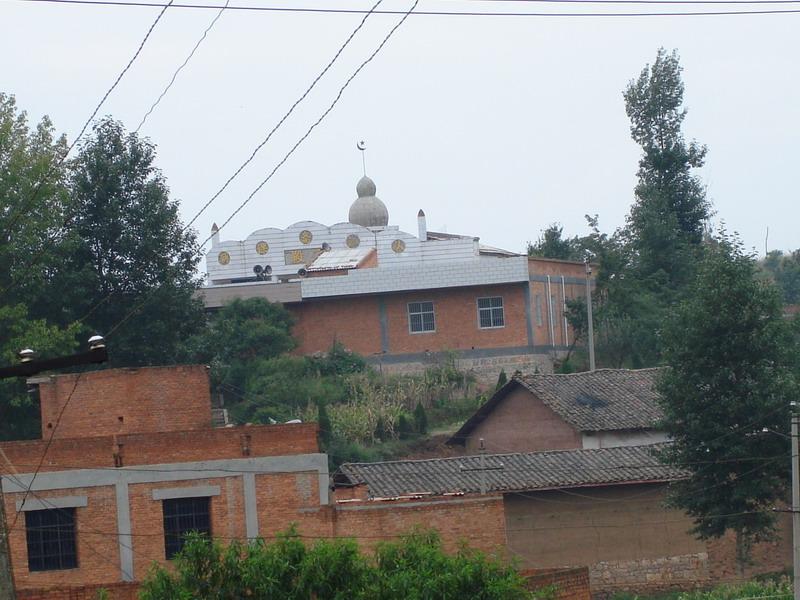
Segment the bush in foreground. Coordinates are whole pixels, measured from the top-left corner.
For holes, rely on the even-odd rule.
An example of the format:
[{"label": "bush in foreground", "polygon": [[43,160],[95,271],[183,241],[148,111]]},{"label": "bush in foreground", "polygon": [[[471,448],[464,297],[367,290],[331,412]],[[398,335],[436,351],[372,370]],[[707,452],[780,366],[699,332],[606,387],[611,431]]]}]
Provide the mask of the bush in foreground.
[{"label": "bush in foreground", "polygon": [[306,545],[293,529],[271,543],[260,541],[247,545],[235,542],[227,546],[193,535],[176,558],[172,571],[155,565],[140,589],[141,600],[238,600],[242,598],[301,600],[385,600],[430,599],[443,600],[468,598],[480,600],[513,600],[533,597],[524,587],[524,581],[512,567],[476,551],[464,549],[453,555],[446,554],[436,532],[414,532],[396,542],[379,544],[373,559],[361,554],[356,543],[346,539],[321,540]]}]

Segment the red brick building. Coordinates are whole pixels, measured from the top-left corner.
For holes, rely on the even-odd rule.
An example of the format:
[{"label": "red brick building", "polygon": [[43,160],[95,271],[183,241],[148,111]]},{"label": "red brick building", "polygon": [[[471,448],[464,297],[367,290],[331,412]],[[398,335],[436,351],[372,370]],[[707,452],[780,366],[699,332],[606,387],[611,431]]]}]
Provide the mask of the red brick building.
[{"label": "red brick building", "polygon": [[586,272],[583,263],[534,258],[481,244],[478,237],[428,231],[424,212],[418,212],[418,233],[410,234],[388,224],[388,209],[375,195],[375,184],[365,176],[357,186],[358,197],[351,207],[348,222],[327,226],[311,221],[299,222],[285,229],[261,228],[242,241],[221,241],[216,233],[207,259],[208,285],[201,290],[207,307],[213,310],[234,298],[262,297],[285,304],[297,319],[294,333],[301,353],[327,352],[335,339],[389,371],[413,371],[424,367],[444,351],[455,351],[461,367],[472,370],[485,380],[496,379],[501,367],[509,371],[550,370],[553,357],[574,342],[563,311],[567,300],[585,296]]}]

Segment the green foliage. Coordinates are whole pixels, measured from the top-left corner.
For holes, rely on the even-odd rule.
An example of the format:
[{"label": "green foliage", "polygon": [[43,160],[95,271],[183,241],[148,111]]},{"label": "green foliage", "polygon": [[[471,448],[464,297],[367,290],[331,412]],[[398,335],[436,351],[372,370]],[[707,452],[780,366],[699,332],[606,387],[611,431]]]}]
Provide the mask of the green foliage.
[{"label": "green foliage", "polygon": [[237,389],[243,389],[251,378],[256,364],[280,356],[294,347],[295,343],[291,335],[292,317],[282,305],[261,298],[235,299],[224,306],[211,318],[206,329],[188,341],[184,352],[194,360],[210,363],[212,384],[216,386],[232,386]]},{"label": "green foliage", "polygon": [[397,432],[399,439],[404,440],[409,438],[414,432],[414,427],[408,417],[405,413],[401,413],[398,418]]},{"label": "green foliage", "polygon": [[323,450],[329,446],[332,440],[332,427],[325,403],[321,400],[317,400],[317,410],[318,408],[317,420],[321,445]]},{"label": "green foliage", "polygon": [[155,165],[155,146],[133,133],[127,133],[120,122],[107,118],[97,123],[69,167],[70,216],[69,229],[57,249],[57,263],[49,285],[60,293],[41,296],[34,308],[62,325],[84,318],[87,331],[107,334],[118,325],[109,341],[110,364],[117,366],[133,365],[174,364],[181,341],[201,328],[204,323],[202,302],[193,296],[201,283],[196,270],[200,257],[194,230],[185,230],[178,213],[178,203],[170,199],[166,181]]},{"label": "green foliage", "polygon": [[280,598],[288,600],[384,600],[473,598],[487,600],[512,600],[532,597],[524,588],[522,578],[508,565],[465,548],[455,555],[446,555],[437,536],[432,533],[416,532],[397,542],[380,544],[373,562],[362,555],[353,540],[341,539],[304,544],[293,528],[270,544],[260,541],[245,546],[236,542],[226,547],[198,536],[191,538],[175,560],[174,571],[155,565],[143,583],[140,592],[140,600],[238,600],[242,598]]},{"label": "green foliage", "polygon": [[612,595],[611,600],[751,600],[760,600],[766,598],[774,600],[792,600],[793,594],[791,582],[787,577],[764,581],[752,581],[741,584],[723,585],[706,590],[696,590],[661,594],[653,596],[641,596],[629,593],[620,593]]},{"label": "green foliage", "polygon": [[[24,348],[36,349],[41,359],[68,354],[76,350],[75,333],[78,327],[73,326],[64,330],[48,325],[44,320],[31,319],[25,306],[20,304],[13,306],[0,306],[0,360],[4,364],[13,364],[18,362],[17,353]],[[37,404],[28,392],[24,378],[0,380],[0,440],[21,439],[35,439],[41,435],[39,408]]]},{"label": "green foliage", "polygon": [[778,250],[769,252],[760,265],[762,270],[771,281],[781,290],[784,303],[789,304],[800,304],[800,248],[790,253],[784,253]]},{"label": "green foliage", "polygon": [[656,277],[669,287],[680,287],[692,277],[692,254],[702,241],[706,223],[711,213],[702,183],[691,171],[703,165],[706,148],[695,143],[685,143],[681,128],[687,111],[683,106],[684,87],[677,52],[668,53],[661,47],[653,64],[645,67],[637,80],[631,82],[624,93],[627,114],[631,121],[631,137],[642,147],[635,201],[628,219],[628,233],[633,253],[633,265],[642,279]]},{"label": "green foliage", "polygon": [[[767,459],[788,456],[789,401],[800,393],[800,359],[796,351],[800,337],[797,326],[782,318],[780,295],[775,288],[756,279],[756,262],[742,250],[741,243],[722,232],[717,243],[709,247],[685,300],[671,313],[662,331],[664,355],[669,368],[659,383],[665,417],[662,426],[674,441],[663,458],[690,470],[692,478],[674,485],[673,502],[694,518],[694,531],[702,538],[719,537],[729,530],[736,532],[742,562],[746,559],[749,543],[771,536],[775,518],[771,507],[784,496],[789,475],[789,461]],[[763,433],[762,428],[783,434]]]},{"label": "green foliage", "polygon": [[418,433],[423,435],[427,434],[428,428],[428,420],[426,412],[424,406],[418,402],[414,410],[414,418],[415,428]]},{"label": "green foliage", "polygon": [[500,374],[499,372],[498,380],[495,387],[495,390],[499,390],[501,388],[508,382],[508,378],[506,373],[504,369],[501,369]]},{"label": "green foliage", "polygon": [[566,239],[563,236],[563,227],[557,223],[553,223],[546,228],[536,243],[528,243],[527,252],[528,256],[578,261],[583,261],[585,257],[585,251],[580,241],[577,237]]}]

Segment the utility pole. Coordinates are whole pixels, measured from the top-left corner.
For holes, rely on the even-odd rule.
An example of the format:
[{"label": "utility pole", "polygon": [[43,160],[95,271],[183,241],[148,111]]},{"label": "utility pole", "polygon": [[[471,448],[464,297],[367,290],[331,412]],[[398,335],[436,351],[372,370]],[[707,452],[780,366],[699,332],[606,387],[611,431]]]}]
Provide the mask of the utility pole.
[{"label": "utility pole", "polygon": [[484,439],[480,437],[479,444],[479,448],[480,456],[479,467],[471,468],[460,465],[460,470],[463,472],[468,472],[477,471],[479,474],[479,489],[481,495],[485,495],[488,491],[488,486],[486,478],[487,471],[499,471],[504,469],[502,462],[499,466],[489,467],[486,466],[486,451]]},{"label": "utility pole", "polygon": [[[85,352],[46,360],[36,360],[36,353],[30,349],[25,349],[19,352],[20,364],[10,367],[0,368],[0,379],[19,377],[28,377],[44,371],[81,365],[102,363],[106,361],[108,357],[104,338],[96,334],[89,339],[89,350]],[[0,600],[16,600],[13,579],[13,575],[2,485],[2,478],[0,475]]]},{"label": "utility pole", "polygon": [[591,372],[595,370],[595,360],[594,343],[593,324],[592,301],[590,279],[592,272],[592,268],[587,258],[585,263],[586,281],[586,296],[587,310],[588,332],[589,368]]},{"label": "utility pole", "polygon": [[800,600],[800,462],[798,436],[800,417],[798,413],[798,403],[793,401],[790,403],[791,417],[791,448],[792,470],[792,502],[793,562],[793,580],[794,600]]}]

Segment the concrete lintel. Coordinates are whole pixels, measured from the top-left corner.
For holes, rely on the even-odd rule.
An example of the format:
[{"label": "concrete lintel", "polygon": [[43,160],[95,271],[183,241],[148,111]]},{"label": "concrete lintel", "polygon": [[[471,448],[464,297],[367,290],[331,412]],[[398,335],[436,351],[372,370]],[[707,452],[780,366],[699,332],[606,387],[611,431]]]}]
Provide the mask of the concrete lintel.
[{"label": "concrete lintel", "polygon": [[164,500],[186,498],[204,497],[219,496],[221,492],[219,486],[190,486],[192,487],[166,488],[156,489],[152,491],[153,500],[159,501]]},{"label": "concrete lintel", "polygon": [[52,509],[77,508],[88,507],[88,500],[87,496],[68,496],[53,498],[34,498],[29,496],[24,501],[24,505],[22,500],[17,500],[16,505],[17,512],[22,512]]},{"label": "concrete lintel", "polygon": [[31,491],[37,492],[53,490],[108,486],[124,482],[128,484],[155,483],[233,477],[239,477],[247,473],[262,474],[296,472],[319,472],[320,481],[325,480],[325,485],[320,488],[320,502],[327,504],[327,482],[328,476],[327,455],[320,453],[296,455],[214,460],[206,461],[136,466],[117,468],[84,469],[38,473],[34,482],[32,474],[22,474],[11,477],[2,475],[2,488],[5,493],[25,493],[33,481]]}]

